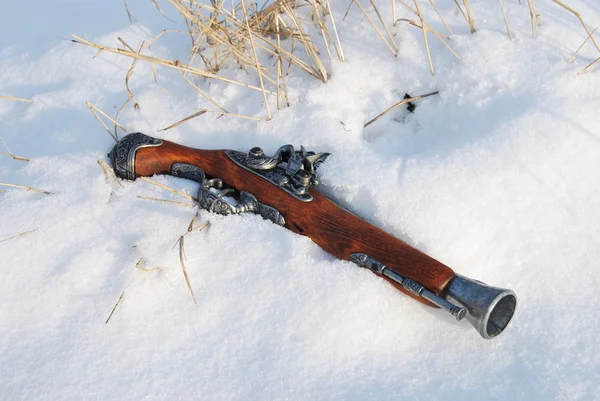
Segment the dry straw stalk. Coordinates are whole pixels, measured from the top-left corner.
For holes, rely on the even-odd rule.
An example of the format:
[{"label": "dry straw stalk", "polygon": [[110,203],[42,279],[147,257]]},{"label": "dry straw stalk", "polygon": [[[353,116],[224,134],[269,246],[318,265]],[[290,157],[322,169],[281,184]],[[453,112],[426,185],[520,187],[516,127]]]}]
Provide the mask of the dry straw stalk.
[{"label": "dry straw stalk", "polygon": [[33,103],[33,100],[28,99],[20,98],[4,95],[0,95],[0,99],[5,99],[15,101],[30,103]]},{"label": "dry straw stalk", "polygon": [[439,93],[438,91],[426,94],[405,99],[393,105],[375,117],[364,124],[364,129],[365,128],[378,120],[393,110],[400,106],[408,103],[414,101],[422,99],[431,96],[436,95]]}]

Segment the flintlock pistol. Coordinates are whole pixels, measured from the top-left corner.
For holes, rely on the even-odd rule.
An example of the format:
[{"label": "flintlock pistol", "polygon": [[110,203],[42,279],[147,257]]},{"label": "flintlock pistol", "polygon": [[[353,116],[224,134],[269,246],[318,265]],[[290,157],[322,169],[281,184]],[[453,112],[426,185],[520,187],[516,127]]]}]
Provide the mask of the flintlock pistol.
[{"label": "flintlock pistol", "polygon": [[150,137],[141,133],[133,133],[122,138],[109,154],[116,176],[133,181],[138,177],[166,174],[199,182],[198,204],[201,208],[224,215],[253,213],[299,234],[307,236],[323,249],[338,258],[350,261],[373,272],[391,283],[394,287],[426,305],[440,308],[450,313],[458,320],[466,318],[484,339],[494,338],[504,330],[513,316],[517,303],[515,294],[512,290],[493,287],[455,273],[452,269],[395,237],[372,225],[328,198],[315,188],[319,183],[316,169],[330,154],[308,151],[302,147],[298,150],[291,145],[282,146],[273,156],[268,156],[257,146],[246,152],[231,150],[200,150]]}]

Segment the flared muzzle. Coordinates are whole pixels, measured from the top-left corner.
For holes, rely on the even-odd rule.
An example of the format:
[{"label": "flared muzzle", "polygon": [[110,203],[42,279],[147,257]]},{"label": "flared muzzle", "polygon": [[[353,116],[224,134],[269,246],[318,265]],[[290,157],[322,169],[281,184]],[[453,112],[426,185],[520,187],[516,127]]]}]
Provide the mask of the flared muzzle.
[{"label": "flared muzzle", "polygon": [[461,306],[467,310],[465,318],[479,333],[485,339],[490,339],[495,337],[501,333],[508,325],[516,309],[517,300],[515,293],[511,290],[489,286],[483,283],[457,274],[447,287],[444,293],[444,298],[453,304]]}]

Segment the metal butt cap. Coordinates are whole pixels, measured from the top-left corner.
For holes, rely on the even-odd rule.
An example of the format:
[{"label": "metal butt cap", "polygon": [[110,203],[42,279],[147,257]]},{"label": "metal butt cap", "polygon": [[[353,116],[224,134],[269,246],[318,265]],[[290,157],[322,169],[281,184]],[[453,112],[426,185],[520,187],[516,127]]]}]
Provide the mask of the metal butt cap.
[{"label": "metal butt cap", "polygon": [[508,325],[516,309],[517,299],[515,293],[511,290],[489,286],[481,282],[456,274],[455,278],[451,281],[445,291],[444,298],[449,301],[463,306],[467,310],[466,319],[479,333],[485,339],[490,339],[495,337],[501,333]]}]

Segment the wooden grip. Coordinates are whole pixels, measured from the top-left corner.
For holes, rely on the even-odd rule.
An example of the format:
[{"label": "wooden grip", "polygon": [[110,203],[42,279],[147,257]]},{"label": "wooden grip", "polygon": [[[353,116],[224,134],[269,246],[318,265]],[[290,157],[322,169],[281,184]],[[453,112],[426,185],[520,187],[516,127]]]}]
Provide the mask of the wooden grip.
[{"label": "wooden grip", "polygon": [[[225,183],[241,191],[246,191],[252,194],[262,203],[276,208],[285,219],[285,227],[296,233],[310,237],[316,244],[329,253],[340,259],[347,260],[352,253],[365,253],[402,275],[418,282],[438,295],[455,275],[452,269],[378,228],[339,206],[315,189],[309,189],[314,199],[308,203],[296,199],[268,181],[242,168],[229,159],[224,150],[203,150],[186,147],[164,140],[161,146],[140,148],[135,157],[135,176],[150,176],[156,174],[169,174],[173,163],[187,163],[201,168],[207,176],[219,178]],[[428,305],[433,305],[389,280],[399,290]]]}]

